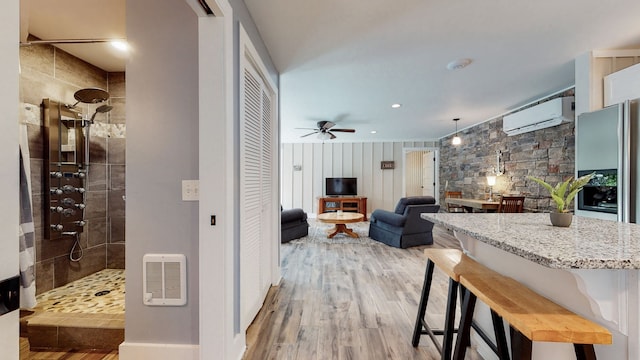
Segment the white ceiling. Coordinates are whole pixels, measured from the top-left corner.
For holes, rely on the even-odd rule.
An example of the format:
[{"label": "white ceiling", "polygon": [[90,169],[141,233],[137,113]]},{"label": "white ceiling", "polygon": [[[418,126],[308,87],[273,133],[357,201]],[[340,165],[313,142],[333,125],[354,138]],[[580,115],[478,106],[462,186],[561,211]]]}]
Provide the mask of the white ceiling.
[{"label": "white ceiling", "polygon": [[[574,84],[574,59],[587,51],[597,49],[640,48],[640,1],[564,0],[511,1],[503,0],[456,0],[452,1],[416,0],[244,0],[280,73],[280,95],[282,138],[284,142],[319,141],[315,136],[299,138],[308,131],[293,129],[314,127],[317,120],[333,120],[337,127],[356,128],[356,134],[338,133],[335,141],[374,141],[436,139],[454,132],[453,118],[462,118],[457,125],[460,129],[486,120],[531,101]],[[30,33],[44,40],[60,39],[125,38],[125,0],[21,0],[22,40]],[[107,71],[123,71],[127,59],[104,44],[60,46],[67,51]],[[446,70],[447,63],[458,58],[472,58],[471,66],[455,71]],[[391,109],[392,103],[402,103],[401,109]]]}]

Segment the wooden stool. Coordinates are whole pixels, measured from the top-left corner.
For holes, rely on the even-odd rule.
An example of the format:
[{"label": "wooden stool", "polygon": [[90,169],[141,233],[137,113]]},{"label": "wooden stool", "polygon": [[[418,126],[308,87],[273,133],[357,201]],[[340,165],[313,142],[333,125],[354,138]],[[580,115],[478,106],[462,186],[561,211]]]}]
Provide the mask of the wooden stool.
[{"label": "wooden stool", "polygon": [[[573,343],[575,352],[578,360],[596,358],[593,344],[612,344],[612,334],[605,328],[572,312],[540,295],[513,279],[496,273],[489,277],[484,274],[465,273],[460,276],[460,285],[467,289],[464,295],[460,325],[454,353],[454,359],[464,359],[469,336],[476,299],[483,301],[496,313],[510,324],[511,346],[512,359],[531,359],[532,342],[537,341]],[[499,355],[501,359],[509,359],[508,354]]]},{"label": "wooden stool", "polygon": [[[428,259],[425,274],[422,292],[411,344],[415,347],[419,346],[420,336],[424,334],[428,335],[441,355],[441,359],[451,359],[453,343],[453,334],[458,331],[454,327],[456,304],[460,276],[467,273],[492,275],[492,271],[465,255],[462,251],[455,249],[425,249],[424,252]],[[433,273],[435,266],[442,270],[449,278],[449,284],[444,329],[432,329],[424,318],[429,297]],[[495,334],[498,339],[498,346],[492,344],[484,333],[480,334],[496,353],[508,351],[504,334],[503,321],[492,311]],[[442,345],[437,341],[436,335],[443,335]],[[465,347],[469,345],[468,338]]]}]

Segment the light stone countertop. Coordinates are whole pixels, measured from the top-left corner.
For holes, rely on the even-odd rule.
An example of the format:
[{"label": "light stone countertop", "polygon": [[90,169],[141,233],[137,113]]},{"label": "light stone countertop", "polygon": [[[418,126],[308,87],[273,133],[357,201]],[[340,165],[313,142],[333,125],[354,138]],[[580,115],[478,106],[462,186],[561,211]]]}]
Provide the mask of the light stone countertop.
[{"label": "light stone countertop", "polygon": [[479,213],[475,214],[422,213],[421,217],[451,230],[466,234],[482,242],[550,268],[567,269],[640,269],[640,225],[575,216],[570,227],[566,228],[551,226],[548,213],[497,214]]}]

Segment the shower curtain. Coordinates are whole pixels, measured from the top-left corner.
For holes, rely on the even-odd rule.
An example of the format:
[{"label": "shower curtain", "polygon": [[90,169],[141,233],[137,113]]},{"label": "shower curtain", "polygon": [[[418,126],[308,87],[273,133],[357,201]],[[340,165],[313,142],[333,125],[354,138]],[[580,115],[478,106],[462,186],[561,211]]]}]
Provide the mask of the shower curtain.
[{"label": "shower curtain", "polygon": [[19,255],[20,279],[21,286],[20,291],[20,308],[32,308],[36,306],[35,271],[35,255],[35,243],[34,228],[31,197],[30,176],[30,170],[28,140],[26,125],[22,123],[20,134],[20,185],[19,194],[20,198]]}]

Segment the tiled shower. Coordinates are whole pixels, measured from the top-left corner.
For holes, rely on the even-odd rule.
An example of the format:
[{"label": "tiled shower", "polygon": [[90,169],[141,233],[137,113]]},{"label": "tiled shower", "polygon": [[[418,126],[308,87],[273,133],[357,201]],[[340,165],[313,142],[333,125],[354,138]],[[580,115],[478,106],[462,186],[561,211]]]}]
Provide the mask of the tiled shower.
[{"label": "tiled shower", "polygon": [[[21,122],[26,123],[29,141],[33,209],[36,243],[36,290],[39,294],[104,269],[124,269],[125,259],[125,140],[126,129],[125,108],[125,74],[121,72],[108,72],[95,67],[63,51],[48,45],[20,47],[20,96]],[[50,99],[66,104],[75,104],[74,93],[81,88],[100,88],[106,90],[110,96],[106,103],[113,107],[112,112],[97,114],[91,129],[89,156],[89,171],[86,183],[86,196],[85,225],[80,240],[84,255],[80,261],[70,261],[69,254],[75,240],[72,236],[48,241],[44,235],[44,211],[49,211],[49,207],[44,205],[45,195],[45,154],[41,105],[44,99]],[[93,104],[77,104],[78,108],[85,114],[93,114],[97,106]]]}]

